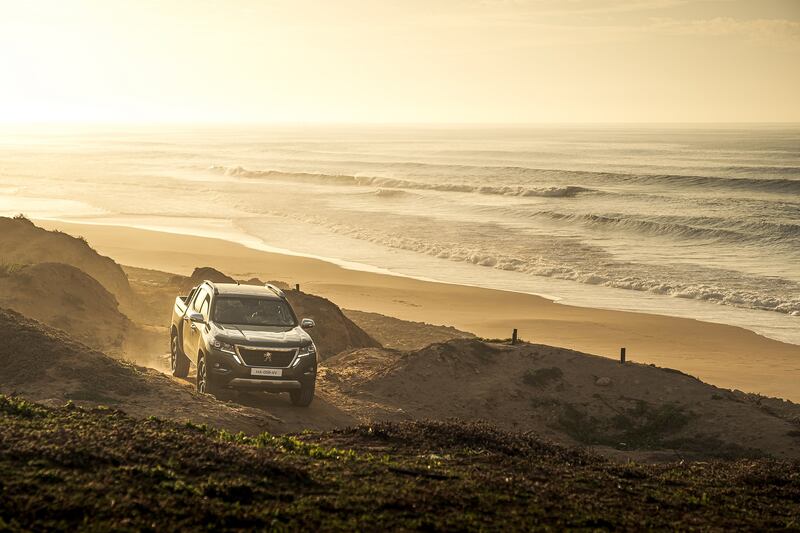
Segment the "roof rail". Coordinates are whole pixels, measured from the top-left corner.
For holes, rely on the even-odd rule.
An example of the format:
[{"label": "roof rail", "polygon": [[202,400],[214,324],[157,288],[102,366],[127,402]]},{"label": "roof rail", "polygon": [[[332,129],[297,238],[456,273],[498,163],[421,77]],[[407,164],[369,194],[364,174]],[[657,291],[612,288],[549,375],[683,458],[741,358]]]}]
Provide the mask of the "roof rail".
[{"label": "roof rail", "polygon": [[285,293],[279,288],[272,284],[266,282],[265,287],[269,289],[273,292],[278,296],[282,298],[285,298]]},{"label": "roof rail", "polygon": [[209,280],[205,280],[202,282],[207,284],[213,289],[214,293],[215,294],[219,294],[219,292],[217,288],[213,282]]}]

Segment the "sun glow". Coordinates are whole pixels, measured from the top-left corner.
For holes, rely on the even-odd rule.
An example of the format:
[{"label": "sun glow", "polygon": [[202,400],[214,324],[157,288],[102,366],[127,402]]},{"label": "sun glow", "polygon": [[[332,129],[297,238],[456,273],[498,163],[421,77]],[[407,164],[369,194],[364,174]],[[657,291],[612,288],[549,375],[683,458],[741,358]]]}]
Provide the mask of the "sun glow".
[{"label": "sun glow", "polygon": [[595,122],[800,121],[800,68],[800,7],[794,1],[716,2],[585,0],[564,3],[549,0],[505,1],[379,2],[357,1],[160,1],[36,0],[0,3],[0,122],[309,122]]}]

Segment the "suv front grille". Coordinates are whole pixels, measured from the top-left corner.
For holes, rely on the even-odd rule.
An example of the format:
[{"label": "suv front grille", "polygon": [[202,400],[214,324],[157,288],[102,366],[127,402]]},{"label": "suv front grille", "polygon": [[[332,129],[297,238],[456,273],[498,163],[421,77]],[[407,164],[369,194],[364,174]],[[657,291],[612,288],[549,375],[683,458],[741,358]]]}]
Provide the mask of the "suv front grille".
[{"label": "suv front grille", "polygon": [[247,366],[282,368],[288,367],[295,357],[298,349],[294,348],[287,349],[285,348],[254,348],[241,346],[237,346],[237,352]]}]

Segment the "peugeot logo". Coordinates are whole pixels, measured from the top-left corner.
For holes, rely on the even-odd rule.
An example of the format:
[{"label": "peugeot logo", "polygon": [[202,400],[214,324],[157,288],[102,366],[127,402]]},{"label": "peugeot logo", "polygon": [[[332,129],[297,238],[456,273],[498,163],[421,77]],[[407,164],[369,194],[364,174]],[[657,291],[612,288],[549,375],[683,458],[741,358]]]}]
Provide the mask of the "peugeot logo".
[{"label": "peugeot logo", "polygon": [[269,363],[272,362],[272,353],[270,352],[265,352],[263,357],[265,363]]}]

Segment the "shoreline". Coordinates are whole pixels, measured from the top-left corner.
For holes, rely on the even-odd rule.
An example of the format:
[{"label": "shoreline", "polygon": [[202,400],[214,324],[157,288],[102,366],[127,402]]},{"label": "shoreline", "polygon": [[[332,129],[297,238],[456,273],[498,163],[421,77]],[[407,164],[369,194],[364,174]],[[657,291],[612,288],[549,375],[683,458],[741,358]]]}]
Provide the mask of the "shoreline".
[{"label": "shoreline", "polygon": [[340,307],[379,313],[407,320],[449,325],[486,337],[508,338],[516,327],[521,338],[531,342],[563,347],[616,359],[622,346],[627,348],[628,360],[677,369],[719,386],[800,401],[800,346],[773,340],[741,327],[660,315],[572,306],[531,294],[419,279],[391,273],[354,270],[317,258],[266,251],[221,239],[131,227],[37,219],[37,225],[85,237],[96,250],[121,264],[187,275],[196,267],[211,266],[238,278],[258,277],[263,280],[281,280],[332,300]]},{"label": "shoreline", "polygon": [[[161,224],[143,224],[134,219],[95,218],[47,216],[32,218],[41,223],[56,223],[127,228],[193,237],[216,239],[238,244],[253,250],[320,261],[338,266],[346,270],[380,274],[442,284],[489,289],[536,296],[568,306],[613,311],[629,312],[678,318],[683,318],[741,328],[780,342],[800,346],[800,333],[796,333],[797,319],[792,315],[753,308],[715,304],[692,298],[654,296],[646,291],[634,291],[613,287],[604,287],[556,278],[532,276],[512,281],[496,276],[506,274],[492,269],[483,276],[480,283],[473,281],[471,276],[457,270],[467,265],[458,262],[447,265],[455,270],[455,280],[442,279],[428,273],[412,272],[405,268],[396,268],[289,249],[273,245],[229,223],[207,225],[205,220],[200,221],[199,229],[184,229],[198,219],[191,217],[177,217],[184,223],[183,227]],[[542,280],[531,285],[531,278]],[[577,289],[571,285],[579,285],[582,289]],[[547,282],[548,288],[539,285]],[[447,270],[449,277],[454,271]],[[602,293],[592,292],[597,290],[606,291]]]}]

